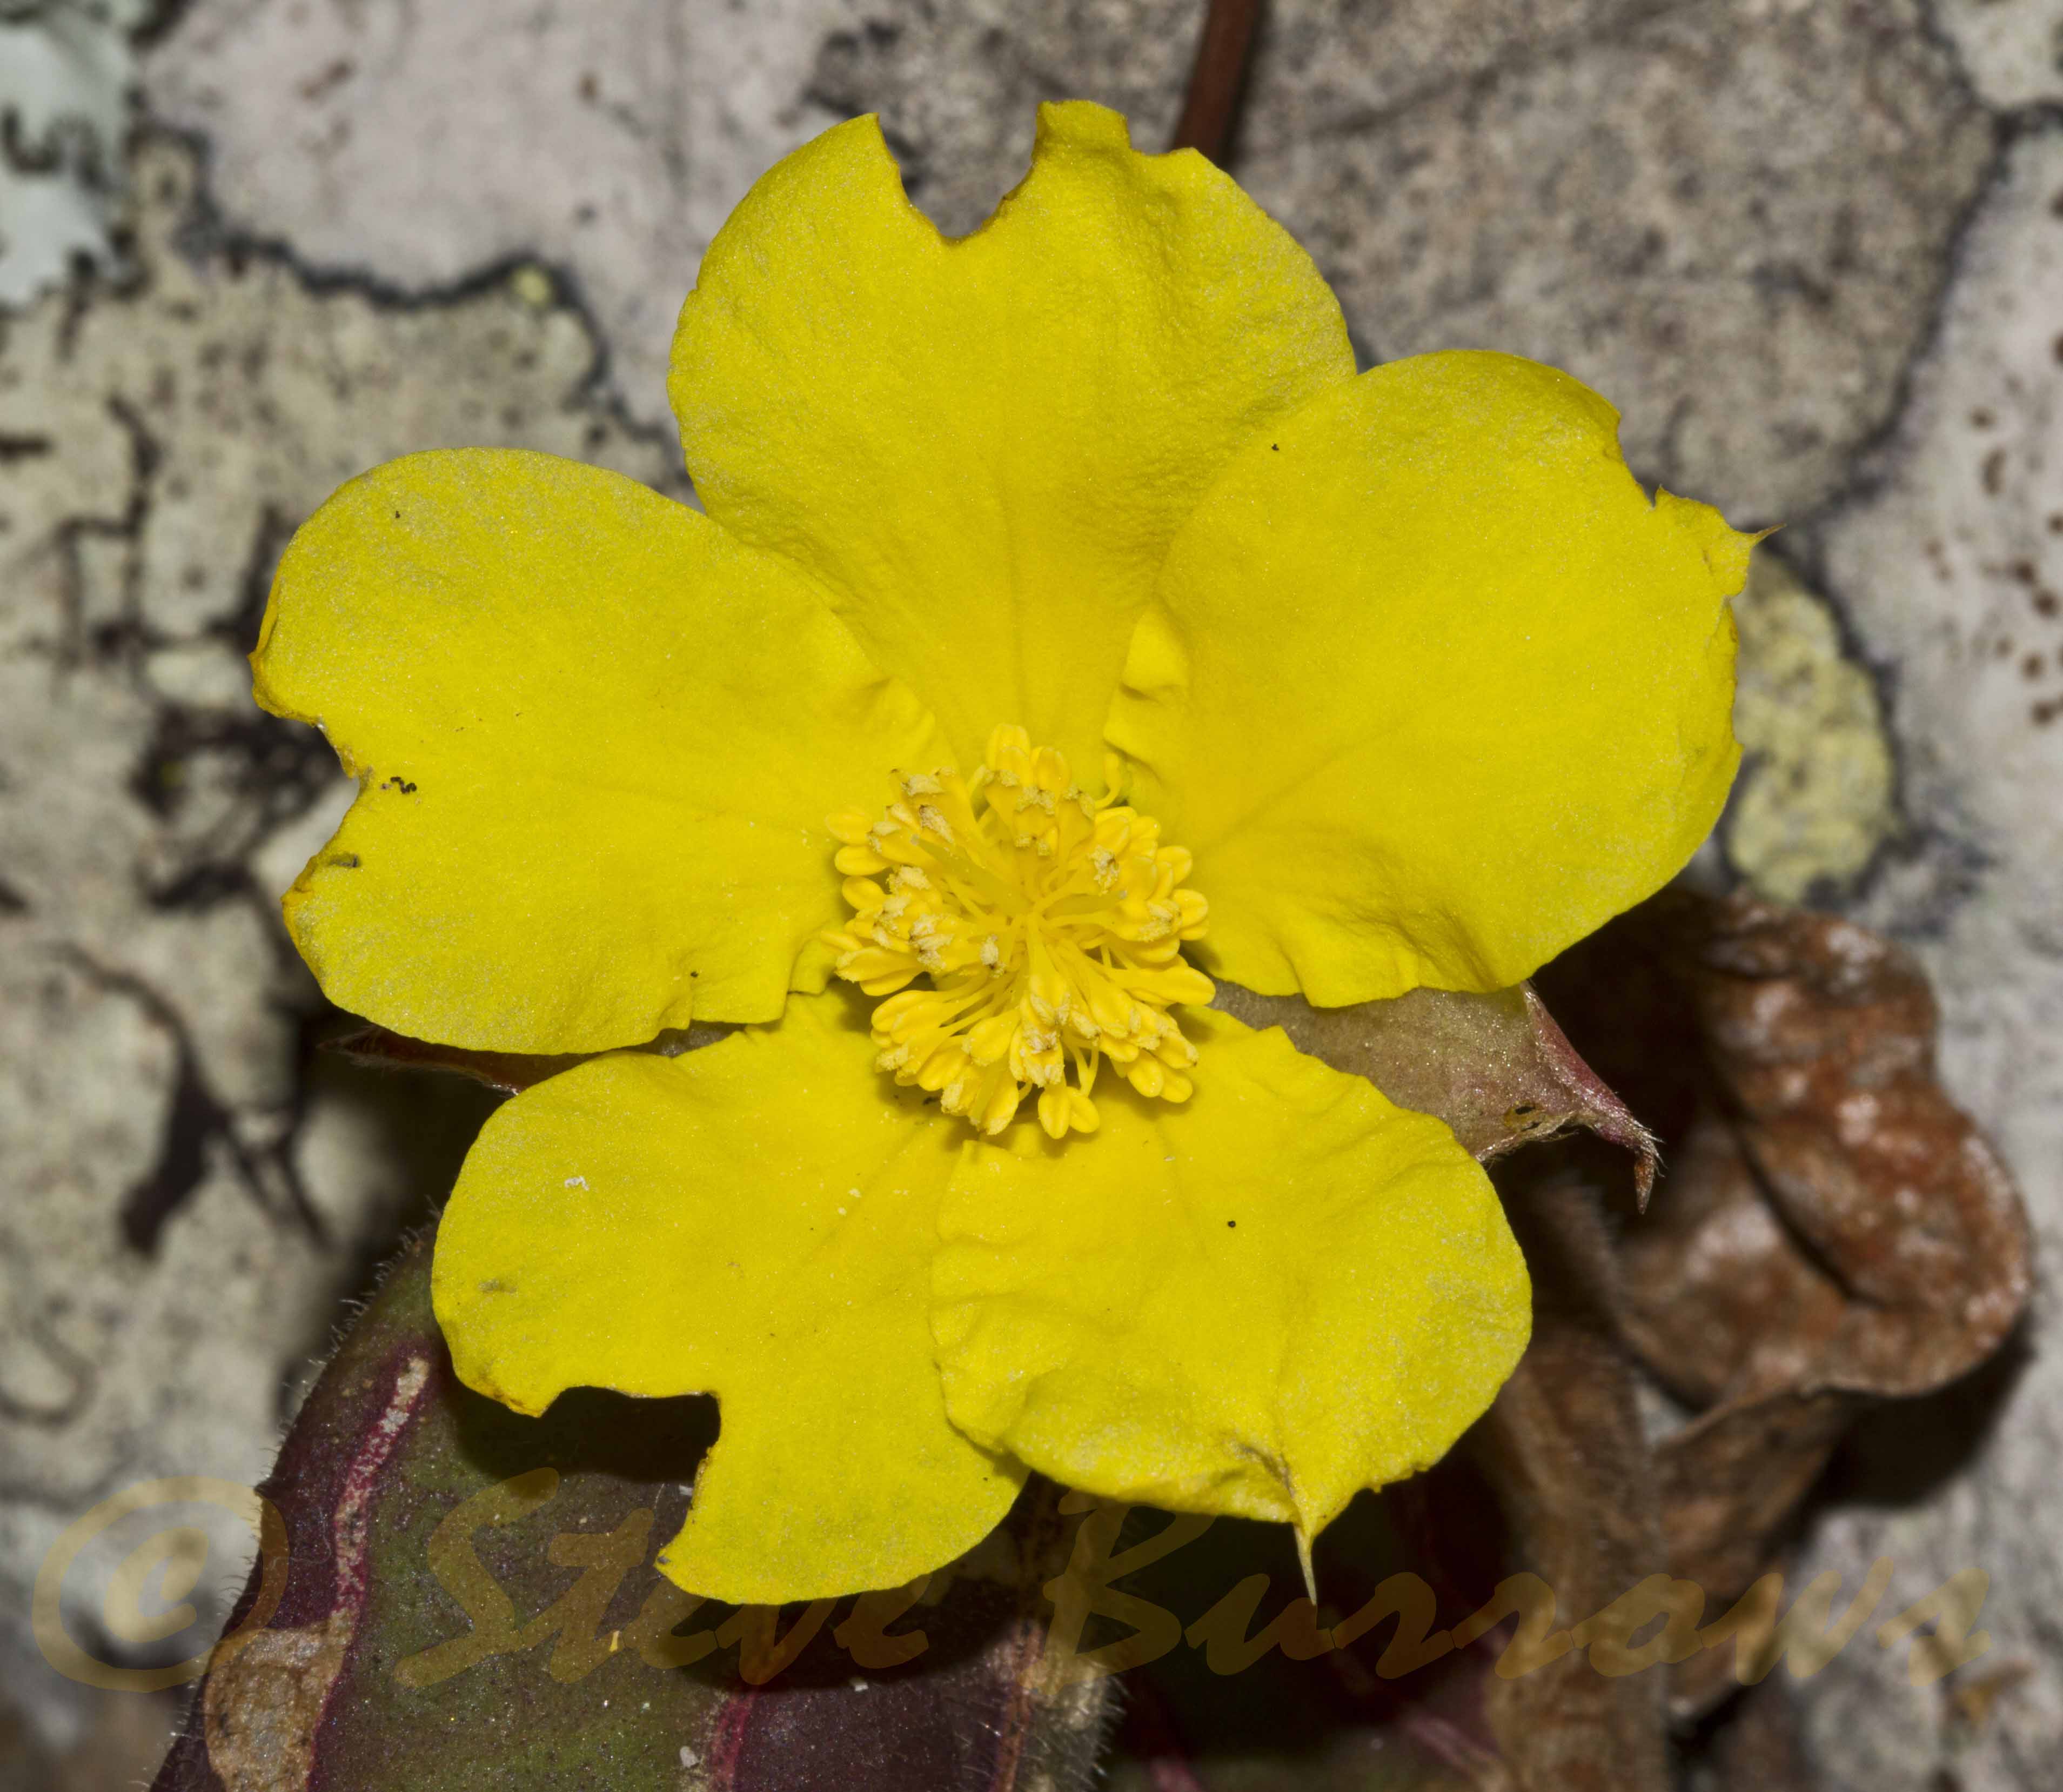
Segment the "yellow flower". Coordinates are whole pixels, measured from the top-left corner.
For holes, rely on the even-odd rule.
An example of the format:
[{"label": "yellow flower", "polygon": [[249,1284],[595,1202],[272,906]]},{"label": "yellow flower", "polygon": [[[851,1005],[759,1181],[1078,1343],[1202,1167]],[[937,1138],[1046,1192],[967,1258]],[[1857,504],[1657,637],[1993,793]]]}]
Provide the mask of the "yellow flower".
[{"label": "yellow flower", "polygon": [[[332,998],[395,1029],[473,1049],[604,1054],[512,1100],[485,1126],[441,1222],[434,1298],[461,1378],[524,1412],[577,1385],[718,1397],[722,1429],[663,1566],[693,1591],[767,1603],[899,1584],[969,1548],[1002,1516],[1029,1467],[1095,1493],[1321,1528],[1354,1494],[1431,1463],[1484,1408],[1526,1343],[1526,1273],[1487,1181],[1442,1124],[1198,1002],[1211,973],[1324,1005],[1510,983],[1671,876],[1710,828],[1732,776],[1731,619],[1747,545],[1707,507],[1641,492],[1620,460],[1612,409],[1561,372],[1494,353],[1434,354],[1357,373],[1338,308],[1307,257],[1221,174],[1195,155],[1137,155],[1115,115],[1075,103],[1044,111],[1032,171],[981,232],[947,242],[907,203],[874,120],[834,128],[768,173],[712,245],[677,334],[670,392],[706,517],[619,477],[533,453],[475,450],[411,456],[344,486],[293,541],[254,658],[263,703],[327,729],[362,794],[286,900],[292,935]],[[746,1024],[722,1042],[678,1057],[630,1049],[694,1021]],[[836,966],[886,1002],[870,1018]]]}]

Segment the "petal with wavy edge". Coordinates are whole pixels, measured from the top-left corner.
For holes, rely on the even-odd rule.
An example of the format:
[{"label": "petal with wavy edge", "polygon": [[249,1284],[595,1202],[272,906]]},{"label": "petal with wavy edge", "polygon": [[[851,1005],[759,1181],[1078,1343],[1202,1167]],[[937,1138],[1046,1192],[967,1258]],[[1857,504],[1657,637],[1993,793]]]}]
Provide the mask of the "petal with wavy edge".
[{"label": "petal with wavy edge", "polygon": [[970,1147],[942,1209],[943,1246],[933,1275],[934,1327],[951,1416],[967,1435],[1072,1486],[1165,1508],[1293,1522],[1313,1536],[1361,1488],[1399,1479],[1436,1460],[1485,1408],[1522,1352],[1530,1326],[1527,1273],[1486,1177],[1438,1120],[1394,1108],[1370,1085],[1297,1052],[1277,1028],[1257,1033],[1221,1014],[1194,1017],[1202,1053],[1192,1099],[1179,1109],[1110,1094],[1091,1141]]},{"label": "petal with wavy edge", "polygon": [[1131,630],[1175,530],[1240,445],[1325,387],[1351,379],[1354,363],[1338,307],[1307,256],[1225,175],[1192,151],[1151,157],[1132,151],[1122,118],[1097,106],[1076,103],[1042,107],[1032,171],[983,228],[948,241],[907,200],[875,119],[853,119],[798,150],[760,179],[712,244],[675,336],[670,389],[690,467],[709,513],[744,538],[786,554],[822,578],[877,662],[906,679],[939,717],[964,771],[978,763],[992,727],[1013,722],[1068,754],[1085,784],[1101,772],[1100,727]]},{"label": "petal with wavy edge", "polygon": [[1730,728],[1734,632],[1726,599],[1743,582],[1749,543],[1706,506],[1661,493],[1652,505],[1623,464],[1611,407],[1566,374],[1510,356],[1457,352],[1388,364],[1322,396],[1241,455],[1172,546],[1154,606],[1140,619],[1107,731],[1140,766],[1135,799],[1196,855],[1195,883],[1212,904],[1204,965],[1254,989],[1336,1006],[1433,987],[1487,991],[1507,986],[1675,875],[1719,816],[1739,755]]},{"label": "petal with wavy edge", "polygon": [[980,1540],[1010,1506],[1024,1470],[967,1439],[947,1423],[927,1326],[927,1287],[940,1201],[967,1131],[872,1071],[872,1045],[842,996],[797,997],[778,1027],[750,1029],[680,1058],[621,1053],[593,1061],[521,1093],[492,1117],[467,1161],[436,1239],[434,1307],[463,1381],[523,1412],[541,1412],[565,1387],[593,1385],[652,1397],[710,1391],[719,1399],[722,1433],[697,1477],[690,1519],[660,1563],[687,1590],[730,1601],[770,1604],[894,1586],[940,1565]]},{"label": "petal with wavy edge", "polygon": [[254,662],[259,701],[271,711],[322,726],[364,788],[340,829],[285,899],[293,938],[333,1001],[401,1032],[442,1044],[539,1053],[638,1044],[691,1020],[763,1021],[775,1017],[816,932],[842,914],[826,814],[876,800],[883,775],[895,763],[926,763],[940,750],[934,727],[909,691],[875,669],[803,575],[623,476],[534,453],[475,449],[414,454],[344,485],[296,534],[281,563]]}]

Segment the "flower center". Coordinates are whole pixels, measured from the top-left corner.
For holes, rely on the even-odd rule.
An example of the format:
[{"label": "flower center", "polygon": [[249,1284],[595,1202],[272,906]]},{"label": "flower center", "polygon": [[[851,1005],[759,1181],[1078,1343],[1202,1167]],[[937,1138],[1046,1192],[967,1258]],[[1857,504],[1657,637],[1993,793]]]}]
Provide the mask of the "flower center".
[{"label": "flower center", "polygon": [[[1050,747],[1032,748],[1025,729],[1005,725],[992,733],[986,763],[965,780],[951,769],[901,775],[902,795],[878,822],[858,811],[830,818],[853,918],[845,930],[827,933],[840,976],[884,1000],[871,1017],[879,1068],[939,1095],[943,1110],[965,1117],[986,1134],[999,1134],[1035,1087],[1040,1125],[1056,1140],[1099,1126],[1092,1093],[1104,1057],[1142,1095],[1179,1102],[1190,1096],[1196,1051],[1166,1010],[1175,1003],[1208,1003],[1214,986],[1180,957],[1181,944],[1205,932],[1207,901],[1183,884],[1192,863],[1186,849],[1160,844],[1159,824],[1106,797],[1094,801],[1072,781],[1066,758]],[[921,975],[931,987],[907,988]]]}]

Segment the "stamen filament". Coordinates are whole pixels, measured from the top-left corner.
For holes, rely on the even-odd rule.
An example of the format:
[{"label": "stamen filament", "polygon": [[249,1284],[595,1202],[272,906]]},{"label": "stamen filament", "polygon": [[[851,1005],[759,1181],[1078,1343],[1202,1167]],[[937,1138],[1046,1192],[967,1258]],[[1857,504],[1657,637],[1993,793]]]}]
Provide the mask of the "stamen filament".
[{"label": "stamen filament", "polygon": [[[831,819],[853,920],[825,936],[838,953],[838,974],[886,998],[872,1017],[879,1068],[938,1095],[942,1106],[991,1135],[1001,1132],[1035,1089],[1040,1124],[1056,1140],[1100,1125],[1091,1094],[1104,1057],[1118,1064],[1131,1087],[1149,1099],[1187,1100],[1197,1053],[1167,1009],[1211,999],[1211,982],[1180,959],[1181,944],[1204,934],[1208,904],[1184,884],[1192,863],[1186,850],[1160,845],[1158,824],[1116,801],[1116,787],[1093,800],[1072,782],[1066,759],[1052,748],[1033,748],[1023,728],[1003,727],[991,735],[987,763],[966,779],[947,769],[903,775],[900,797],[877,823],[851,811]],[[1107,757],[1107,779],[1121,768]]]}]

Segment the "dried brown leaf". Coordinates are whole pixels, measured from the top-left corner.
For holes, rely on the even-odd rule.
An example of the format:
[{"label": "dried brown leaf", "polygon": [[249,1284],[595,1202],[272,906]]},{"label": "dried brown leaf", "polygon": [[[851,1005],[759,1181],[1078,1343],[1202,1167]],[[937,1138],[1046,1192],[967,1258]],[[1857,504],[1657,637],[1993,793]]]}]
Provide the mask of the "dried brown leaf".
[{"label": "dried brown leaf", "polygon": [[[1701,1415],[1655,1447],[1656,1484],[1673,1572],[1703,1588],[1711,1607],[1723,1609],[1783,1557],[1804,1500],[1867,1398],[1928,1393],[1967,1372],[1997,1348],[2026,1303],[2030,1246],[2025,1213],[2001,1162],[1933,1080],[1934,1005],[1923,973],[1907,952],[1852,924],[1744,898],[1719,901],[1672,892],[1614,924],[1549,979],[1586,1040],[1667,1119],[1673,1158],[1653,1214],[1626,1233],[1619,1261],[1621,1335],[1658,1380]],[[1671,1701],[1679,1716],[1704,1711],[1736,1689],[1727,1656],[1706,1650],[1676,1669]]]},{"label": "dried brown leaf", "polygon": [[1846,1323],[1849,1300],[1840,1285],[1800,1245],[1760,1184],[1731,1126],[1709,1108],[1698,1116],[1673,1155],[1661,1194],[1643,1225],[1627,1230],[1619,1253],[1622,1331],[1634,1351],[1672,1394],[1694,1408],[1703,1409],[1737,1391],[1802,1387]]},{"label": "dried brown leaf", "polygon": [[[1908,952],[1854,924],[1743,898],[1723,903],[1675,901],[1660,908],[1673,964],[1691,1004],[1722,1107],[1742,1150],[1805,1260],[1824,1270],[1847,1298],[1840,1320],[1795,1383],[1804,1392],[1824,1387],[1903,1396],[1928,1392],[1964,1373],[1995,1351],[2023,1311],[2031,1285],[2030,1238],[2025,1211],[2003,1163],[1934,1080],[1935,1006],[1924,974]],[[1765,1316],[1788,1325],[1792,1316],[1779,1308]]]}]

